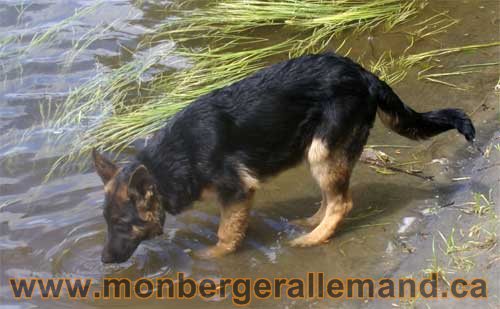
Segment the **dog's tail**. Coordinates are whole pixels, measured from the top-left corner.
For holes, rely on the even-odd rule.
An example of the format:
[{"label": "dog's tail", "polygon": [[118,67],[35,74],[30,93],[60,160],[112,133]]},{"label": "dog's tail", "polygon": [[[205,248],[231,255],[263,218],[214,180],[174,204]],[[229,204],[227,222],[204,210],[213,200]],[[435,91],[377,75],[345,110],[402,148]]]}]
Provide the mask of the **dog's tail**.
[{"label": "dog's tail", "polygon": [[421,113],[415,111],[404,103],[384,81],[379,80],[376,76],[372,75],[370,79],[370,91],[375,97],[378,107],[377,112],[384,125],[401,135],[414,140],[426,139],[446,131],[453,129],[457,129],[469,142],[473,142],[475,135],[475,129],[470,118],[460,109],[443,109]]}]

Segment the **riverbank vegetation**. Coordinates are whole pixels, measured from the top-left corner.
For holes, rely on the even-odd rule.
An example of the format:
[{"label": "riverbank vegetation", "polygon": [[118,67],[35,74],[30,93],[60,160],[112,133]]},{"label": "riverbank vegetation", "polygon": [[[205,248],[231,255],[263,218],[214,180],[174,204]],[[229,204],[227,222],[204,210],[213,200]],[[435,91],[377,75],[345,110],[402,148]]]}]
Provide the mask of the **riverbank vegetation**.
[{"label": "riverbank vegetation", "polygon": [[[193,8],[181,4],[167,8],[171,17],[167,18],[141,39],[133,50],[123,49],[129,59],[118,67],[100,72],[93,78],[71,92],[64,102],[44,112],[45,124],[63,132],[55,142],[69,143],[66,132],[71,133],[69,152],[56,162],[50,174],[67,163],[79,161],[94,147],[119,153],[138,140],[145,139],[164,125],[164,121],[201,95],[234,82],[274,62],[309,53],[332,51],[351,57],[354,39],[362,36],[371,41],[371,33],[390,32],[403,26],[408,43],[404,50],[395,53],[389,49],[376,56],[353,55],[355,59],[390,84],[395,84],[403,80],[414,67],[419,66],[420,79],[455,86],[439,78],[456,74],[469,74],[481,70],[481,66],[464,67],[452,72],[428,72],[436,67],[435,59],[451,54],[499,45],[499,42],[451,47],[415,52],[413,47],[418,41],[431,38],[450,29],[459,22],[444,12],[436,12],[425,18],[417,18],[428,3],[423,0],[338,0],[334,1],[312,0],[303,1],[295,0],[266,1],[261,0],[230,0],[213,2]],[[76,41],[68,54],[65,66],[69,67],[80,52],[102,36],[114,24],[110,22],[106,28],[90,30]],[[32,46],[48,45],[56,33],[71,22],[65,20],[32,39]],[[98,9],[98,3],[76,13],[74,19]]]}]

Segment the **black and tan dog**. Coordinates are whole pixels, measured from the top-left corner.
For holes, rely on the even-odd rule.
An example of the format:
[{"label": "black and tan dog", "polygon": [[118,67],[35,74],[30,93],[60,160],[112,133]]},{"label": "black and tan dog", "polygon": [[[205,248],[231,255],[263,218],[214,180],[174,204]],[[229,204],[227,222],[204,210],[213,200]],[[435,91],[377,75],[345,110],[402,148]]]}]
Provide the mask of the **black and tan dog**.
[{"label": "black and tan dog", "polygon": [[119,167],[94,151],[95,168],[105,184],[104,216],[107,223],[107,237],[102,256],[103,262],[123,262],[131,256],[141,241],[161,234],[166,212],[177,215],[208,192],[215,193],[220,203],[221,214],[217,244],[199,255],[206,257],[218,256],[234,251],[244,238],[253,196],[260,184],[271,176],[296,165],[305,159],[322,192],[322,202],[318,211],[304,222],[315,227],[311,232],[292,241],[293,246],[311,246],[321,244],[333,235],[336,227],[353,207],[348,185],[353,168],[363,149],[377,113],[385,125],[399,134],[412,139],[424,139],[454,128],[472,142],[475,135],[473,124],[463,111],[458,109],[445,109],[423,113],[416,112],[404,104],[387,84],[349,59],[333,54],[304,56],[268,67],[240,81],[201,97],[170,119],[147,147],[131,162]]}]

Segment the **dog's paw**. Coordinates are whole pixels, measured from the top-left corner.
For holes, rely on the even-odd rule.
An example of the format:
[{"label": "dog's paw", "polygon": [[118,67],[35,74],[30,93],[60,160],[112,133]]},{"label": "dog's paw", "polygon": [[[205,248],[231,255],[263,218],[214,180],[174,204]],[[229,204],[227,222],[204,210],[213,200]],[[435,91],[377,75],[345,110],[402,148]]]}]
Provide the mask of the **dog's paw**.
[{"label": "dog's paw", "polygon": [[194,255],[196,258],[203,259],[211,259],[223,256],[228,254],[234,251],[235,250],[221,245],[216,245],[202,249],[194,251]]},{"label": "dog's paw", "polygon": [[308,247],[315,246],[327,243],[330,241],[328,239],[326,240],[315,238],[308,234],[307,234],[292,240],[289,244],[294,247]]},{"label": "dog's paw", "polygon": [[314,227],[319,224],[318,220],[314,219],[316,218],[308,217],[310,218],[303,218],[291,220],[288,222],[293,225],[305,227]]}]

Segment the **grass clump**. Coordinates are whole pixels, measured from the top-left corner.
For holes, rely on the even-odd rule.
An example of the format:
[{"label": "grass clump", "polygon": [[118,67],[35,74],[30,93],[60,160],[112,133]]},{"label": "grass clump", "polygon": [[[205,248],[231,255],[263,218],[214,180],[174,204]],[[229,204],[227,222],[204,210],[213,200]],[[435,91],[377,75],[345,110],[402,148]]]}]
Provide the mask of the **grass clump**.
[{"label": "grass clump", "polygon": [[482,253],[493,249],[497,244],[497,234],[486,229],[483,225],[483,222],[470,227],[467,234],[460,229],[460,234],[463,242],[459,244],[455,238],[455,228],[453,228],[447,238],[441,231],[437,231],[443,241],[444,246],[442,250],[445,255],[449,257],[449,263],[455,270],[463,270],[467,272],[471,271],[474,267],[476,265],[474,259]]},{"label": "grass clump", "polygon": [[423,273],[427,276],[431,276],[432,274],[436,274],[438,279],[438,280],[442,280],[447,286],[451,285],[447,277],[448,275],[453,273],[441,266],[436,249],[435,244],[435,240],[433,237],[432,244],[432,258],[428,267],[422,270]]},{"label": "grass clump", "polygon": [[[198,97],[239,80],[274,61],[335,48],[340,53],[349,54],[348,44],[339,37],[349,30],[351,35],[379,27],[386,31],[413,18],[426,4],[426,0],[338,0],[334,1],[312,0],[303,1],[293,0],[268,1],[260,0],[230,0],[217,2],[196,9],[183,9],[168,8],[176,17],[168,19],[142,38],[135,50],[126,50],[131,60],[114,69],[103,72],[73,91],[64,103],[52,108],[53,114],[43,113],[44,123],[60,132],[55,142],[70,143],[67,154],[56,162],[48,176],[66,163],[86,158],[89,151],[94,147],[118,153],[126,149],[136,140],[148,137],[163,126],[166,120]],[[446,31],[457,22],[444,12],[432,16],[423,21],[413,25],[413,29],[406,32],[410,39],[410,45],[399,57],[393,57],[391,53],[385,53],[365,66],[390,84],[396,84],[405,78],[411,68],[424,62],[430,63],[427,68],[432,67],[434,58],[458,52],[499,45],[500,43],[484,44],[442,49],[410,54],[409,50],[417,41]],[[113,27],[113,23],[102,29],[89,29],[67,54],[66,68],[86,48]],[[95,10],[97,4],[80,11],[72,18],[61,22],[40,35],[34,37],[25,52],[52,40],[55,34],[67,25],[69,21]],[[6,37],[4,45],[11,41]],[[427,80],[436,76],[426,76]]]},{"label": "grass clump", "polygon": [[277,28],[281,31],[294,37],[289,46],[290,56],[296,56],[310,52],[316,52],[322,50],[331,40],[335,36],[350,28],[359,33],[384,23],[387,30],[415,15],[418,11],[418,4],[424,4],[422,1],[377,0],[365,1],[342,0],[334,1],[310,0],[306,1],[298,0],[265,1],[261,0],[230,0],[217,3],[213,6],[187,13],[183,13],[180,18],[162,28],[161,35],[166,36],[171,36],[182,41],[192,40],[193,35],[204,34],[215,40],[224,40],[230,37],[242,38],[248,32],[270,27]]},{"label": "grass clump", "polygon": [[[42,31],[34,33],[31,37],[29,42],[27,45],[15,48],[10,48],[13,43],[24,41],[26,34],[23,32],[0,37],[0,58],[13,57],[17,57],[28,54],[37,48],[42,47],[46,48],[58,42],[58,34],[62,31],[67,31],[71,24],[80,18],[94,13],[103,3],[102,1],[96,1],[95,3],[89,6],[76,10],[74,14],[50,26]],[[18,12],[18,23],[24,11],[24,8],[21,8]]]},{"label": "grass clump", "polygon": [[428,63],[427,67],[419,73],[420,78],[426,79],[430,81],[441,82],[434,78],[438,75],[423,75],[423,73],[437,66],[437,64],[430,63],[429,62],[443,56],[463,52],[473,51],[478,49],[492,47],[500,45],[500,41],[483,44],[478,44],[447,48],[437,49],[420,53],[410,54],[405,53],[397,58],[392,57],[392,55],[384,53],[377,61],[371,63],[370,67],[373,72],[383,78],[390,84],[395,84],[403,80],[411,69],[412,68],[419,64]]},{"label": "grass clump", "polygon": [[[281,59],[324,50],[335,38],[345,31],[361,32],[382,25],[388,30],[414,16],[425,2],[414,0],[370,0],[366,1],[340,0],[334,2],[315,0],[302,1],[294,0],[271,1],[249,0],[231,0],[188,11],[179,11],[176,18],[170,19],[141,41],[137,49],[131,53],[135,58],[117,69],[101,74],[72,92],[67,100],[54,116],[54,125],[59,128],[76,127],[80,133],[75,140],[67,157],[57,161],[55,168],[69,159],[77,159],[94,147],[117,152],[122,151],[139,138],[147,137],[163,126],[165,121],[179,110],[200,96],[239,80],[267,65],[275,58]],[[82,42],[79,48],[85,47],[88,43]],[[280,33],[278,37],[272,33]]]},{"label": "grass clump", "polygon": [[456,243],[454,233],[455,235],[455,228],[452,229],[448,237],[445,237],[442,232],[438,231],[440,236],[442,239],[445,246],[443,250],[446,255],[450,258],[450,262],[452,266],[456,269],[460,269],[469,272],[475,265],[473,260],[473,256],[464,254],[464,252],[471,250],[471,247],[465,244],[459,245]]},{"label": "grass clump", "polygon": [[473,213],[479,216],[487,215],[491,215],[492,217],[496,219],[496,215],[494,211],[494,206],[495,204],[491,196],[492,192],[492,190],[490,190],[487,198],[484,194],[478,193],[474,193],[473,196],[474,201],[472,207],[472,209]]}]

